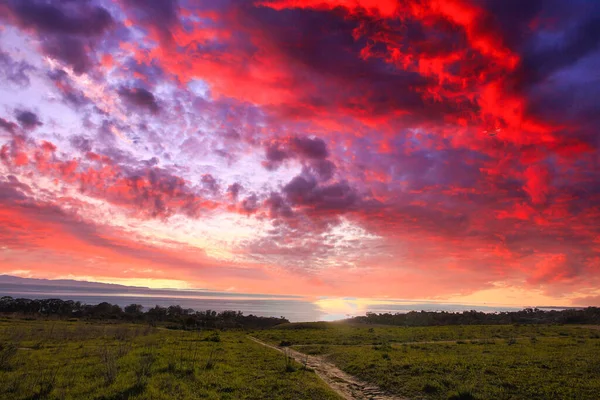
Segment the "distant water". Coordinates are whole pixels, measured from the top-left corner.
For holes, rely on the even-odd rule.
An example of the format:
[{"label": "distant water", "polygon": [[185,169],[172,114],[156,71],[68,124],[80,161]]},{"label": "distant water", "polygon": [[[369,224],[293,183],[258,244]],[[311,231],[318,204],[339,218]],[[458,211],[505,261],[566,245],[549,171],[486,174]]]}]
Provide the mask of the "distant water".
[{"label": "distant water", "polygon": [[375,304],[369,304],[369,300],[349,298],[323,298],[312,300],[296,296],[281,296],[193,291],[159,290],[144,289],[140,290],[128,290],[124,292],[76,288],[14,285],[0,284],[0,296],[20,297],[34,299],[59,298],[65,300],[79,301],[88,304],[95,304],[106,302],[123,307],[133,303],[139,304],[147,308],[157,305],[164,307],[175,305],[200,311],[213,310],[218,312],[228,310],[241,311],[246,315],[252,314],[260,316],[278,317],[283,316],[293,322],[305,321],[336,320],[354,316],[363,315],[367,312],[386,313],[403,313],[411,311],[439,311],[458,312],[472,310],[487,312],[516,311],[522,309],[514,307],[452,304],[386,300],[384,304],[379,301]]},{"label": "distant water", "polygon": [[315,304],[300,297],[296,297],[243,294],[236,294],[213,292],[192,292],[169,290],[132,290],[120,292],[114,291],[73,289],[62,287],[50,288],[46,286],[38,286],[6,285],[0,284],[0,296],[6,296],[38,299],[59,298],[65,300],[79,301],[88,304],[95,304],[106,302],[123,307],[133,303],[142,305],[146,309],[158,305],[164,307],[178,305],[186,309],[190,308],[199,311],[213,310],[218,312],[227,310],[242,311],[246,316],[251,314],[260,316],[279,317],[283,316],[292,321],[313,321],[321,319],[321,313]]}]

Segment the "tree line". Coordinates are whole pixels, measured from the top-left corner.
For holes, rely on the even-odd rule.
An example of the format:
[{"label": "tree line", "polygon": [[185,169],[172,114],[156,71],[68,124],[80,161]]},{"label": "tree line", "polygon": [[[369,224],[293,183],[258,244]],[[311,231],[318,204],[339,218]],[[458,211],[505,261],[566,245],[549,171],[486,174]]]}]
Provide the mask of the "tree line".
[{"label": "tree line", "polygon": [[55,299],[37,299],[15,298],[7,296],[0,298],[0,314],[17,314],[35,317],[47,317],[110,320],[132,322],[144,322],[154,325],[160,323],[169,327],[181,329],[218,328],[242,328],[257,329],[266,328],[290,322],[283,317],[277,318],[246,315],[239,311],[224,311],[218,312],[213,310],[197,311],[190,309],[185,309],[178,305],[163,307],[157,305],[146,310],[140,304],[131,304],[122,308],[120,306],[104,302],[94,305],[85,304],[78,301]]},{"label": "tree line", "polygon": [[528,308],[518,311],[487,313],[473,310],[461,312],[447,312],[413,311],[406,313],[378,313],[368,312],[365,316],[351,317],[348,321],[370,324],[377,324],[403,326],[427,326],[450,325],[472,325],[483,324],[487,325],[500,324],[600,324],[600,307],[588,307],[579,309],[549,310],[534,308]]}]

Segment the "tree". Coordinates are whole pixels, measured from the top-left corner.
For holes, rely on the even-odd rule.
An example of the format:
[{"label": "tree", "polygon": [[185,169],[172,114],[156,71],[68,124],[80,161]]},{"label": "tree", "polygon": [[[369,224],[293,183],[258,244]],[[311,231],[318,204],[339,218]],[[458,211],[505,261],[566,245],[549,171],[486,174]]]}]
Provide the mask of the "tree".
[{"label": "tree", "polygon": [[125,306],[124,311],[127,314],[137,315],[141,314],[143,310],[143,306],[139,304],[131,304],[127,306]]}]

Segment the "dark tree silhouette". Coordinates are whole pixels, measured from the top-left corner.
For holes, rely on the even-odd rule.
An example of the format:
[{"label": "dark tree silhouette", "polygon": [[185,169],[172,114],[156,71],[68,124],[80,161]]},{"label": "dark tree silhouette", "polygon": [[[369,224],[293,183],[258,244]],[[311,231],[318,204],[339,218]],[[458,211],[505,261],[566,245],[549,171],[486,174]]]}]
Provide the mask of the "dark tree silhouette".
[{"label": "dark tree silhouette", "polygon": [[254,329],[265,328],[289,322],[286,318],[261,317],[252,315],[245,315],[239,311],[229,311],[217,312],[213,310],[197,311],[190,309],[184,309],[179,305],[164,307],[157,305],[144,312],[143,306],[136,304],[131,304],[122,309],[118,306],[105,302],[95,305],[89,305],[69,300],[51,299],[33,300],[6,296],[0,298],[0,314],[22,314],[32,316],[66,318],[73,318],[115,320],[133,322],[162,323],[171,328],[184,329],[217,328],[250,328]]}]

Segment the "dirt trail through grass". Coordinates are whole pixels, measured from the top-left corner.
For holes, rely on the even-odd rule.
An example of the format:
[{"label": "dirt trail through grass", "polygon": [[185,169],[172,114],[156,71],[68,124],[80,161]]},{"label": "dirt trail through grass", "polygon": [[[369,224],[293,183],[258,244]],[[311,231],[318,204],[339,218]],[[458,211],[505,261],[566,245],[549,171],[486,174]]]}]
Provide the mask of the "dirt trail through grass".
[{"label": "dirt trail through grass", "polygon": [[264,346],[278,351],[287,354],[299,363],[307,366],[307,368],[313,369],[318,376],[342,397],[348,400],[407,400],[404,398],[387,394],[377,387],[364,382],[344,372],[332,364],[324,360],[323,357],[307,355],[289,348],[281,348],[261,341],[253,337],[249,336],[250,339]]}]

